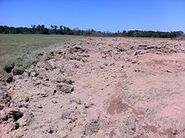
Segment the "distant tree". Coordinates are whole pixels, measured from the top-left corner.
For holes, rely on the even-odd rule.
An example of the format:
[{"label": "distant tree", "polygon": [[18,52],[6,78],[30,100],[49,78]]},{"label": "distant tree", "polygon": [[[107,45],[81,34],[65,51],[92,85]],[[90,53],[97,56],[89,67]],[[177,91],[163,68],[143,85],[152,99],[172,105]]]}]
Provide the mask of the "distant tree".
[{"label": "distant tree", "polygon": [[31,31],[34,35],[36,32],[36,25],[31,25]]},{"label": "distant tree", "polygon": [[48,28],[43,25],[31,25],[31,27],[18,27],[4,26],[0,26],[0,33],[4,33],[5,34],[9,33],[16,34],[54,34],[58,34],[75,35],[94,36],[103,36],[107,37],[108,36],[119,37],[123,36],[124,38],[125,36],[132,37],[155,37],[168,38],[172,38],[182,36],[184,36],[184,32],[180,31],[166,32],[156,31],[148,31],[136,30],[122,31],[118,31],[114,33],[110,32],[105,32],[97,31],[93,29],[85,30],[81,30],[77,28],[76,29],[72,29],[68,27],[62,25],[61,24],[59,28],[55,25],[51,25],[50,28]]},{"label": "distant tree", "polygon": [[64,34],[63,27],[63,26],[62,24],[59,28],[59,32],[60,34]]}]

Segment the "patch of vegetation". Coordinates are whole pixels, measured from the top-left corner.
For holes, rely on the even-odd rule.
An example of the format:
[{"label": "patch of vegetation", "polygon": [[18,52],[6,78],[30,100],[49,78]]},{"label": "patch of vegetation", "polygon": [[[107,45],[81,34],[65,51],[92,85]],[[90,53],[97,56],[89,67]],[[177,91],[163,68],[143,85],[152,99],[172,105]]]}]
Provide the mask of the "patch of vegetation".
[{"label": "patch of vegetation", "polygon": [[34,56],[34,52],[40,49],[42,49],[50,46],[52,47],[57,45],[54,44],[61,44],[68,41],[75,41],[81,38],[81,37],[74,36],[60,35],[53,35],[29,34],[0,34],[0,72],[4,69],[7,71],[5,72],[9,72],[12,70],[12,66],[15,64],[15,66],[20,67],[26,68],[27,67],[31,64],[32,64]]}]

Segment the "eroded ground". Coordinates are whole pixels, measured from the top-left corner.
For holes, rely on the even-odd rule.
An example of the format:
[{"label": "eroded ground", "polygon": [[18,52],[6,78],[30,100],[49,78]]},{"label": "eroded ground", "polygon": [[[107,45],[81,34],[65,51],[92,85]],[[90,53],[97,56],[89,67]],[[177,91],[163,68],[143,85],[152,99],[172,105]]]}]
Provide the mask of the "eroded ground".
[{"label": "eroded ground", "polygon": [[7,91],[7,94],[3,94],[6,90],[2,88],[0,94],[1,100],[0,137],[47,138],[84,138],[89,137],[104,138],[130,138],[134,137],[149,138],[170,138],[177,137],[181,138],[185,137],[185,41],[181,41],[164,39],[144,39],[122,38],[88,38],[75,43],[67,43],[64,48],[58,48],[38,55],[39,62],[34,65],[22,75],[14,75],[12,82],[6,84]]}]

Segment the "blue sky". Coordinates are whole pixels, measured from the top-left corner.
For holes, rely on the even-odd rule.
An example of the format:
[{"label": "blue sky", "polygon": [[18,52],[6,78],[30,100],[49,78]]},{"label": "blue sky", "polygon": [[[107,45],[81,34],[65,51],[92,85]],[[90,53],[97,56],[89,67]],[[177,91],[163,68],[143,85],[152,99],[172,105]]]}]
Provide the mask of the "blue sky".
[{"label": "blue sky", "polygon": [[185,0],[0,0],[0,25],[23,26],[29,26],[33,24],[58,25],[63,25],[71,27],[71,28],[90,29],[92,28],[97,30],[106,31],[131,30],[131,29],[150,30],[170,31],[179,30],[185,31]]}]

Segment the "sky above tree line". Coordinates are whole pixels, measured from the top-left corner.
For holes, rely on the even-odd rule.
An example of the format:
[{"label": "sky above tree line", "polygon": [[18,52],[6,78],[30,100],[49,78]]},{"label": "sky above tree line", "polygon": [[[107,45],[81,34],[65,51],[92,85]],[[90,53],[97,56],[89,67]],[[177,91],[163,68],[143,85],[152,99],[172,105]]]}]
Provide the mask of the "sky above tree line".
[{"label": "sky above tree line", "polygon": [[71,28],[88,29],[93,29],[103,31],[117,31],[138,29],[139,30],[170,31],[174,31],[181,30],[185,32],[185,0],[0,0],[0,25],[19,26],[27,26],[29,27],[33,24],[43,24],[47,26],[54,25],[63,25],[67,26]]}]

